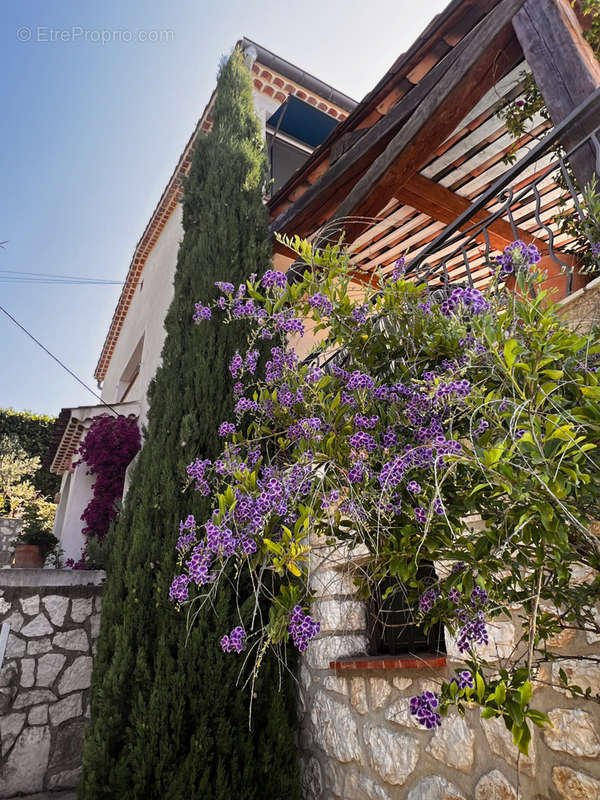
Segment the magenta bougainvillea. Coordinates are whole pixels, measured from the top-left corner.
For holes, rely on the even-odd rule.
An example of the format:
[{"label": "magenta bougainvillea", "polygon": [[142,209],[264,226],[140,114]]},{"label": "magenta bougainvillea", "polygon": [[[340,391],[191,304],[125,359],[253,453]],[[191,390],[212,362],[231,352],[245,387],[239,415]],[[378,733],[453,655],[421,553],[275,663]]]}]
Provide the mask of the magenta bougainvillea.
[{"label": "magenta bougainvillea", "polygon": [[118,503],[122,496],[127,467],[140,448],[141,440],[139,429],[136,420],[132,417],[114,417],[107,414],[97,417],[82,442],[79,449],[80,460],[78,464],[84,463],[88,466],[87,473],[97,476],[93,486],[93,497],[85,509],[81,517],[85,524],[82,532],[89,540],[92,536],[102,541],[117,513]]}]

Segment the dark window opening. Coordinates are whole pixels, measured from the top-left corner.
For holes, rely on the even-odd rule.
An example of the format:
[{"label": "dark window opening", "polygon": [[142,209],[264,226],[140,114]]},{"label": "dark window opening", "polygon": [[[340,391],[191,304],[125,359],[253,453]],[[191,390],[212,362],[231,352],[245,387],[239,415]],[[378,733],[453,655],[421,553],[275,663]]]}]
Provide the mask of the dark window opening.
[{"label": "dark window opening", "polygon": [[[432,626],[426,633],[421,626],[415,624],[413,610],[408,607],[401,585],[397,580],[388,579],[381,582],[374,590],[367,606],[368,650],[369,655],[397,655],[409,653],[446,653],[444,627],[439,622]],[[433,565],[419,568],[418,577],[426,583],[433,583],[437,580]],[[383,599],[388,588],[395,588],[388,598]]]}]

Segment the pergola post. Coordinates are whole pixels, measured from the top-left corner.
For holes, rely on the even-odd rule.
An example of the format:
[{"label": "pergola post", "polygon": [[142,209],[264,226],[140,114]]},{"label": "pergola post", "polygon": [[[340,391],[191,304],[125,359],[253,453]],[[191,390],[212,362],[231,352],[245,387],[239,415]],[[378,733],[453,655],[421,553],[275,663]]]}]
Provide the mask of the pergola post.
[{"label": "pergola post", "polygon": [[[527,0],[513,19],[513,26],[537,85],[541,92],[553,123],[557,125],[600,86],[600,64],[583,36],[579,21],[568,0]],[[581,187],[588,183],[595,172],[596,156],[593,145],[589,142],[570,157],[570,164]],[[563,138],[562,143],[567,151],[583,139],[590,129],[574,126]]]}]

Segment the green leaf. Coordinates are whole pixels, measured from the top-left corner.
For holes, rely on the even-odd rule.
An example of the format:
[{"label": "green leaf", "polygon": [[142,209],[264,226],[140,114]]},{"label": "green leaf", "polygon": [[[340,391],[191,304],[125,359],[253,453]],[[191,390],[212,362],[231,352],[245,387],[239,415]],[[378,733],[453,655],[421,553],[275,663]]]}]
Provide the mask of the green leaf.
[{"label": "green leaf", "polygon": [[508,367],[511,370],[516,360],[517,352],[519,348],[519,345],[516,339],[511,339],[505,342],[504,349],[504,357]]}]

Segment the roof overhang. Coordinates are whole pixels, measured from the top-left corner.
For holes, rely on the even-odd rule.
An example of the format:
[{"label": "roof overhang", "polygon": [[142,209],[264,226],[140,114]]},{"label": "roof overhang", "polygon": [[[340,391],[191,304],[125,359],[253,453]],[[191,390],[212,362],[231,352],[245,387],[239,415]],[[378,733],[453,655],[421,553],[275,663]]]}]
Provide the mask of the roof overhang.
[{"label": "roof overhang", "polygon": [[65,472],[73,470],[73,460],[85,432],[89,429],[96,418],[103,415],[116,413],[118,415],[139,417],[140,411],[139,403],[135,402],[113,404],[109,407],[105,405],[85,406],[62,409],[54,424],[52,442],[44,460],[44,465],[54,474],[61,475]]}]

